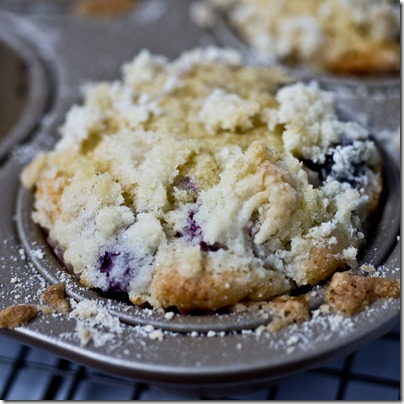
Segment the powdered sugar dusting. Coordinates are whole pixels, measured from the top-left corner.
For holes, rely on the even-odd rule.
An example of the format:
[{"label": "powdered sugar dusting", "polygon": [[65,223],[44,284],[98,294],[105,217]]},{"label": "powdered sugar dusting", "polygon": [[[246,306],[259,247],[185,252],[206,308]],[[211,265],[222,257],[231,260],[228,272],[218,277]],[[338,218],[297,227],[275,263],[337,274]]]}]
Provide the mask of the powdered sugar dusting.
[{"label": "powdered sugar dusting", "polygon": [[[178,332],[168,331],[147,323],[147,318],[153,318],[157,310],[143,309],[146,324],[132,325],[120,321],[111,300],[101,300],[96,298],[79,301],[70,298],[71,312],[66,315],[44,312],[26,326],[45,324],[50,336],[58,343],[66,343],[108,356],[112,360],[130,360],[133,366],[136,362],[158,361],[161,356],[161,350],[168,345],[178,357],[178,364],[185,363],[190,353],[187,346],[217,346],[220,350],[212,352],[208,347],[199,360],[194,363],[194,367],[202,368],[212,360],[228,360],[233,350],[245,356],[245,350],[258,349],[280,358],[309,355],[336,341],[349,341],[350,336],[355,334],[362,324],[369,324],[380,311],[388,311],[394,302],[388,299],[378,302],[352,318],[332,313],[326,303],[313,310],[311,320],[301,324],[296,324],[276,332],[268,332],[265,326],[249,329],[226,331],[217,331],[213,329],[205,332],[191,330],[187,332]],[[3,300],[6,288],[2,287],[0,294],[1,305],[11,302],[35,304],[47,284],[30,263],[21,251],[21,245],[14,246],[16,240],[4,240],[11,254],[15,259],[14,266],[10,274],[10,282],[13,292]],[[75,282],[69,274],[61,271],[60,276],[66,284],[66,288],[70,291]],[[388,276],[390,265],[375,268],[375,273],[381,276]],[[165,321],[170,322],[179,315],[173,312],[162,312]],[[264,309],[261,314],[270,321],[271,317]],[[321,293],[316,289],[311,294],[313,298]],[[126,306],[129,310],[131,306],[122,303],[122,307]]]}]

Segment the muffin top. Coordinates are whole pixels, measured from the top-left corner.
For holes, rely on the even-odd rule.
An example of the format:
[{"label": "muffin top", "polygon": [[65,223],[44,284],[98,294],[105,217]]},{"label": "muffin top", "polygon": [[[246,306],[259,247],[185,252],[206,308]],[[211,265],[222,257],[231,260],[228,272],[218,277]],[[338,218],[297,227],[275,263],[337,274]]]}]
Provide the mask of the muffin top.
[{"label": "muffin top", "polygon": [[323,70],[341,74],[375,74],[398,73],[400,69],[400,9],[398,3],[390,0],[225,0],[205,0],[207,5],[225,12],[229,22],[244,40],[262,55],[269,56],[291,65],[301,66],[302,64],[318,70]]},{"label": "muffin top", "polygon": [[127,294],[134,304],[148,303],[154,307],[177,307],[180,311],[215,310],[243,301],[267,300],[303,285],[313,285],[329,277],[338,269],[355,265],[358,249],[364,240],[364,228],[371,213],[376,209],[381,189],[380,160],[377,150],[366,129],[356,123],[341,121],[336,114],[333,95],[319,89],[316,83],[296,83],[274,68],[247,66],[236,51],[209,47],[185,52],[175,61],[143,51],[123,67],[121,81],[90,84],[85,88],[84,103],[71,108],[61,129],[61,137],[52,151],[41,153],[23,170],[22,179],[24,186],[35,189],[35,207],[32,219],[48,232],[50,240],[62,250],[64,263],[72,268],[84,285],[107,291]]}]

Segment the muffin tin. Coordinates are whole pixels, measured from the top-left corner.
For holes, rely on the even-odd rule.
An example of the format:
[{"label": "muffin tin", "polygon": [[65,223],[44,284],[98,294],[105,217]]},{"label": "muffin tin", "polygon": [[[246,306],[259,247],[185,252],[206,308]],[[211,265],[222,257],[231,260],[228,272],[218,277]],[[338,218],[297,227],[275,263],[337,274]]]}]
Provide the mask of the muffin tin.
[{"label": "muffin tin", "polygon": [[[231,389],[251,389],[348,353],[386,332],[398,322],[400,301],[378,301],[369,309],[349,319],[330,316],[318,317],[309,322],[273,333],[261,333],[260,326],[269,321],[256,311],[208,316],[183,316],[176,314],[171,319],[161,313],[110,300],[82,286],[66,273],[46,242],[44,234],[31,220],[32,194],[20,187],[19,172],[38,150],[51,148],[57,138],[57,130],[70,106],[80,100],[80,87],[88,81],[111,80],[119,76],[119,67],[144,48],[173,57],[185,50],[209,44],[218,44],[217,38],[195,26],[190,19],[188,0],[170,0],[169,8],[165,0],[146,0],[130,13],[108,21],[84,19],[63,12],[46,15],[3,11],[0,3],[0,24],[7,33],[7,43],[17,43],[29,50],[37,73],[28,73],[28,88],[36,88],[36,97],[27,97],[24,111],[31,109],[31,125],[21,126],[21,137],[15,137],[12,129],[3,136],[14,148],[0,144],[0,150],[6,158],[0,168],[0,180],[7,191],[0,194],[1,211],[0,216],[3,238],[0,248],[0,309],[12,304],[39,303],[38,293],[48,282],[53,283],[63,278],[69,295],[76,300],[95,299],[125,323],[121,333],[115,334],[111,343],[98,346],[92,343],[82,346],[74,336],[77,320],[63,316],[42,316],[15,330],[1,329],[2,333],[25,343],[51,351],[61,356],[117,375],[158,385],[162,388],[213,394]],[[400,189],[399,170],[387,147],[379,143],[384,156],[386,188],[383,195],[383,202],[371,230],[370,241],[362,257],[363,262],[382,265],[383,276],[399,279],[400,249],[397,239],[400,222]],[[400,100],[392,83],[377,83],[379,98],[358,95],[357,88],[336,90],[341,110],[348,109],[354,117],[374,116],[376,101],[385,107],[379,118],[371,122],[376,139],[380,129],[394,130],[399,122]],[[150,338],[149,329],[161,330],[162,340]],[[369,93],[375,94],[375,87],[365,82],[360,85]],[[18,127],[25,118],[23,113],[13,127]],[[312,304],[321,305],[321,299]]]},{"label": "muffin tin", "polygon": [[0,114],[1,118],[0,127],[0,161],[4,158],[13,146],[26,138],[30,134],[37,124],[41,117],[45,109],[48,97],[48,85],[45,70],[40,60],[35,53],[26,43],[20,40],[3,29],[0,35],[0,51],[2,63],[2,73],[0,77],[0,92],[7,101],[0,104]]}]

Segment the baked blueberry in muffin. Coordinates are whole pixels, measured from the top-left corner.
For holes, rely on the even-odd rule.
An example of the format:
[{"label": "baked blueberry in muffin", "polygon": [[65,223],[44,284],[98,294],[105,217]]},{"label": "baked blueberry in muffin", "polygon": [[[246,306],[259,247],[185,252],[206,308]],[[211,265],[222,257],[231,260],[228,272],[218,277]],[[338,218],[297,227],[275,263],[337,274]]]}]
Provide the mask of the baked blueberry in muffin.
[{"label": "baked blueberry in muffin", "polygon": [[39,154],[22,172],[23,185],[35,191],[35,206],[32,218],[47,232],[50,239],[62,249],[64,262],[73,269],[82,284],[92,288],[127,294],[133,303],[165,308],[175,307],[182,312],[197,310],[217,310],[242,301],[262,301],[291,291],[296,287],[316,284],[329,277],[338,269],[355,266],[358,250],[364,241],[363,227],[377,206],[382,186],[379,154],[367,130],[356,123],[341,121],[336,114],[334,95],[319,89],[315,83],[294,83],[275,68],[247,66],[236,51],[207,47],[186,52],[173,62],[145,51],[123,66],[121,81],[96,83],[87,87],[83,104],[71,108],[61,129],[61,137],[53,150]]}]

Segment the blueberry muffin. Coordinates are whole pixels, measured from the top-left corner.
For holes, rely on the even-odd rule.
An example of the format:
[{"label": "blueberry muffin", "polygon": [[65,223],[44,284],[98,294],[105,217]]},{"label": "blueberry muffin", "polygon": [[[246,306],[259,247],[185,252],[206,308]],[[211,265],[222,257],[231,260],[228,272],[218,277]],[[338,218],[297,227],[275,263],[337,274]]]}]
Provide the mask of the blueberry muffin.
[{"label": "blueberry muffin", "polygon": [[105,291],[125,293],[133,303],[165,308],[175,307],[182,312],[213,311],[244,301],[262,301],[291,291],[296,287],[315,284],[331,276],[336,270],[355,265],[358,251],[365,238],[363,230],[369,217],[377,207],[382,185],[379,154],[366,129],[356,123],[341,121],[336,114],[333,95],[319,89],[316,84],[293,83],[275,68],[246,66],[237,51],[206,47],[186,52],[173,62],[145,51],[123,66],[123,80],[91,84],[85,90],[84,104],[71,108],[61,129],[61,138],[52,151],[39,154],[22,172],[24,187],[35,189],[35,208],[32,217],[63,252],[63,261],[72,268],[82,284]]},{"label": "blueberry muffin", "polygon": [[398,2],[386,0],[221,0],[206,0],[208,7],[224,11],[230,23],[241,37],[259,53],[291,65],[302,65],[339,74],[375,74],[398,73],[400,69],[400,6]]}]

